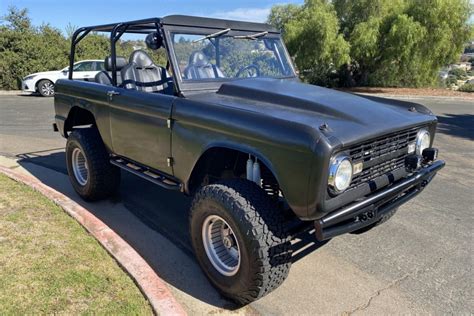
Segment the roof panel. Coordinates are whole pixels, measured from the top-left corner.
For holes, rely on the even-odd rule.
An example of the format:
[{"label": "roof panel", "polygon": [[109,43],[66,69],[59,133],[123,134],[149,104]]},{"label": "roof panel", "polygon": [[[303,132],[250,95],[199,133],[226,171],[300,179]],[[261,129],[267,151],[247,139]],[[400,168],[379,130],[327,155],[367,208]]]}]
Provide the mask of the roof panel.
[{"label": "roof panel", "polygon": [[161,23],[165,25],[170,25],[196,27],[222,29],[231,28],[232,30],[255,31],[261,31],[259,32],[267,31],[273,33],[279,33],[279,31],[274,28],[269,24],[239,21],[190,16],[180,15],[172,15],[161,18],[156,17],[147,19],[120,22],[112,24],[99,25],[80,28],[81,29],[102,32],[111,32],[115,26],[120,24],[129,25],[126,33],[147,33],[153,31],[156,23]]},{"label": "roof panel", "polygon": [[225,29],[230,28],[233,30],[256,31],[266,31],[274,33],[280,33],[275,28],[268,24],[263,23],[259,23],[239,21],[210,18],[193,16],[177,15],[170,15],[162,18],[161,23],[165,25],[190,26],[191,27],[219,28]]}]

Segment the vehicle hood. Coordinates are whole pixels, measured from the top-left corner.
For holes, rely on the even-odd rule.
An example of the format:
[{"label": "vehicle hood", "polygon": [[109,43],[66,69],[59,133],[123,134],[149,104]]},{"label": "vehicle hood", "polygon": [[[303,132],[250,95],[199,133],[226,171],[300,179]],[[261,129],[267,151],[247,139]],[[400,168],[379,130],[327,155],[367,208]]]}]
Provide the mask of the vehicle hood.
[{"label": "vehicle hood", "polygon": [[31,76],[36,76],[40,75],[42,76],[53,75],[57,75],[61,73],[61,71],[59,70],[54,70],[56,71],[51,71],[41,72],[33,73],[26,76],[24,78]]},{"label": "vehicle hood", "polygon": [[431,123],[437,119],[427,108],[419,104],[397,100],[357,95],[303,83],[298,80],[258,78],[249,78],[223,84],[217,92],[191,96],[190,99],[199,99],[203,102],[211,102],[244,110],[257,112],[276,119],[285,120],[308,126],[319,131],[322,124],[327,124],[328,128],[323,133],[328,137],[333,136],[338,138],[342,145],[349,145],[356,142],[418,125]]}]

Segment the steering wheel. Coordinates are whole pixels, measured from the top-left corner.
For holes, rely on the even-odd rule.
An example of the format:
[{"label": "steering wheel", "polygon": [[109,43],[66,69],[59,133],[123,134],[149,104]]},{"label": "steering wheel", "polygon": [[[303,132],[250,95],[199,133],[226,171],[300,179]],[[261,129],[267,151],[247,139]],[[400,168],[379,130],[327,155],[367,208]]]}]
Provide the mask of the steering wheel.
[{"label": "steering wheel", "polygon": [[241,77],[242,74],[244,74],[244,72],[247,72],[247,76],[245,77],[259,77],[260,75],[260,70],[258,66],[254,64],[252,64],[242,68],[237,72],[236,77]]}]

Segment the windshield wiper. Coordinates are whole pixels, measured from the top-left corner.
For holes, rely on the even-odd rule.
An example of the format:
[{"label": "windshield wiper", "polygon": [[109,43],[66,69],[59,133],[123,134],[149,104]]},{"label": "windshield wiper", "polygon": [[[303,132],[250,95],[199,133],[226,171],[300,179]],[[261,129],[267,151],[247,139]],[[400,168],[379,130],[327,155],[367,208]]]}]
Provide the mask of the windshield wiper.
[{"label": "windshield wiper", "polygon": [[255,40],[259,38],[260,37],[264,36],[268,34],[268,31],[258,33],[254,34],[243,35],[237,36],[232,37],[235,39],[248,39]]},{"label": "windshield wiper", "polygon": [[207,39],[214,38],[227,33],[232,30],[229,28],[222,30],[205,36],[196,40],[193,41],[193,43],[194,43]]}]

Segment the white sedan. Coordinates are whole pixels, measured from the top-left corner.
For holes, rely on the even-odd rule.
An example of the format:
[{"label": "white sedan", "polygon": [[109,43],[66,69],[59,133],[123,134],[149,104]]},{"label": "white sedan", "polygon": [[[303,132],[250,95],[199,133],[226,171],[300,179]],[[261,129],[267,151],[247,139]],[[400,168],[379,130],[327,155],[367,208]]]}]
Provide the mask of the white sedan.
[{"label": "white sedan", "polygon": [[[22,83],[22,92],[37,92],[44,96],[54,96],[54,85],[58,79],[64,79],[68,77],[68,71],[69,67],[65,67],[63,70],[42,72],[31,74],[23,78]],[[103,60],[85,60],[74,63],[73,79],[89,81],[93,81],[96,74],[101,71],[105,70]]]}]

